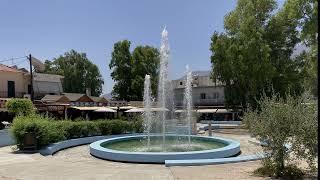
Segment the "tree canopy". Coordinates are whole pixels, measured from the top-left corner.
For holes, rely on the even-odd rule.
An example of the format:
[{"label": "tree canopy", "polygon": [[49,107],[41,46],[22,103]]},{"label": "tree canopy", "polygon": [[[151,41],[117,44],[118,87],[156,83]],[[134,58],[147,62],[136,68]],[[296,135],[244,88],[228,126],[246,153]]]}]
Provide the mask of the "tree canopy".
[{"label": "tree canopy", "polygon": [[[263,92],[270,95],[272,91],[279,93],[282,98],[287,93],[294,95],[300,95],[303,91],[303,82],[306,74],[303,70],[304,64],[308,64],[300,59],[291,57],[297,44],[302,42],[305,37],[311,37],[305,34],[313,34],[315,29],[314,22],[305,24],[307,22],[315,20],[302,20],[304,17],[299,14],[301,7],[308,1],[309,4],[316,2],[311,0],[287,0],[284,5],[280,10],[276,11],[276,2],[273,0],[261,0],[257,1],[247,0],[239,0],[235,9],[226,15],[224,21],[225,33],[214,32],[210,48],[212,52],[211,60],[213,69],[212,74],[212,79],[221,81],[226,84],[225,91],[225,99],[227,106],[240,105],[247,106],[247,104],[255,105]],[[304,8],[314,13],[314,4]]]},{"label": "tree canopy", "polygon": [[87,57],[85,53],[79,53],[74,50],[69,51],[71,52],[66,52],[65,54],[53,59],[53,61],[45,60],[45,73],[58,74],[64,76],[63,85],[64,91],[70,93],[85,93],[86,88],[90,88],[92,96],[99,96],[102,91],[102,86],[104,82],[97,66],[90,61]]},{"label": "tree canopy", "polygon": [[115,83],[112,93],[115,98],[119,100],[125,100],[129,101],[134,100],[143,100],[143,94],[144,78],[146,74],[149,74],[151,78],[151,87],[154,96],[156,94],[157,80],[159,60],[159,53],[157,49],[153,47],[149,46],[137,46],[131,54],[130,49],[131,42],[127,40],[123,40],[118,42],[114,44],[114,48],[112,53],[112,57],[110,62],[109,67],[112,71],[111,76]]}]

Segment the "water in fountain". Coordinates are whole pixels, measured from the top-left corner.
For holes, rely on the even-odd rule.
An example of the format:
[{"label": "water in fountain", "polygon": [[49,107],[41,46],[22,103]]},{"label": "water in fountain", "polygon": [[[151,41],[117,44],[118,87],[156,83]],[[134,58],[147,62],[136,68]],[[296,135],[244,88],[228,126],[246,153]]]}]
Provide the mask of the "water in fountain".
[{"label": "water in fountain", "polygon": [[151,122],[152,117],[151,108],[151,98],[150,81],[150,75],[145,75],[144,88],[143,104],[144,106],[143,120],[144,120],[145,131],[147,134],[147,139],[148,137],[147,144],[147,146],[149,150],[150,144],[150,140]]},{"label": "water in fountain", "polygon": [[188,144],[190,147],[191,142],[190,138],[191,134],[191,130],[192,114],[192,73],[189,69],[189,67],[187,64],[186,69],[186,80],[185,91],[184,96],[186,104],[186,117],[188,129]]},{"label": "water in fountain", "polygon": [[[177,120],[175,118],[174,89],[174,84],[168,80],[169,47],[168,42],[168,33],[165,27],[162,33],[160,52],[160,64],[158,88],[157,103],[157,107],[161,110],[157,112],[151,112],[151,99],[150,80],[150,76],[148,75],[145,76],[144,92],[144,108],[145,110],[143,115],[145,131],[147,139],[146,148],[152,151],[159,148],[163,151],[169,151],[176,146],[182,147],[187,150],[188,149],[192,149],[191,144],[192,101],[192,89],[191,85],[192,77],[191,72],[187,65],[186,79],[185,79],[184,108],[185,110],[182,117]],[[151,132],[161,134],[161,142],[159,138],[153,138],[150,134]]]},{"label": "water in fountain", "polygon": [[160,112],[159,117],[162,123],[162,129],[161,127],[162,135],[162,146],[164,151],[165,151],[165,147],[166,141],[165,143],[166,123],[166,110],[165,112],[166,106],[166,93],[168,81],[168,68],[169,54],[168,35],[166,28],[165,27],[161,34],[162,36],[161,40],[160,55],[160,69],[159,73],[158,92],[158,97],[157,102],[158,100],[158,106],[163,110],[161,111]]}]

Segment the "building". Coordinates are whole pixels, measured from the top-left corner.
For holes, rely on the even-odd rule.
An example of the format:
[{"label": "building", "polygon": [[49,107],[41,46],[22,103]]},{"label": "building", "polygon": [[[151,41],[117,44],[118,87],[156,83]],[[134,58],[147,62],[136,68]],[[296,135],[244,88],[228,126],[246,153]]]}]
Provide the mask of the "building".
[{"label": "building", "polygon": [[[0,98],[19,98],[26,97],[30,96],[31,92],[31,82],[30,80],[31,76],[29,72],[23,68],[19,69],[15,66],[11,67],[1,64],[0,65]],[[59,75],[51,74],[37,73],[33,73],[33,85],[34,95],[35,99],[40,99],[47,94],[58,95],[63,93],[62,82],[64,77]]]},{"label": "building", "polygon": [[60,75],[50,74],[38,73],[34,73],[33,76],[33,85],[34,95],[35,99],[40,99],[46,95],[48,94],[53,95],[59,95],[63,93],[63,91],[62,82],[64,77]]},{"label": "building", "polygon": [[[224,87],[222,83],[218,82],[217,83],[213,82],[211,78],[210,79],[211,74],[210,71],[196,71],[192,72],[192,101],[195,107],[196,106],[223,106],[224,104]],[[184,92],[186,77],[184,76],[180,78],[175,80],[172,80],[172,84],[174,92],[174,99],[177,107],[178,106],[183,106]]]},{"label": "building", "polygon": [[26,94],[30,94],[31,89],[30,80],[30,75],[26,72],[13,67],[5,66],[7,65],[0,64],[0,98],[5,98],[22,97]]}]

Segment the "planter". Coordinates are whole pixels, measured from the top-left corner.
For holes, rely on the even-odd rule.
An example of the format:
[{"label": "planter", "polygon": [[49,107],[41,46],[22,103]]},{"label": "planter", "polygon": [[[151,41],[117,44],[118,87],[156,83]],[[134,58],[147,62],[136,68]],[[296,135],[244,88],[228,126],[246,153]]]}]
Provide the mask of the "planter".
[{"label": "planter", "polygon": [[36,150],[37,148],[37,142],[36,135],[33,133],[26,133],[24,137],[24,138],[21,148],[23,150]]}]

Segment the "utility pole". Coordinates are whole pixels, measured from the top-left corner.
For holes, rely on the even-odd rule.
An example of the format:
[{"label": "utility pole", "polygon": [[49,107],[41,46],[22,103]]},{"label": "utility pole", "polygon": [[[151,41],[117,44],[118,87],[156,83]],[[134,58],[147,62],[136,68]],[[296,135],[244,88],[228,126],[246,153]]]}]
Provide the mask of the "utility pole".
[{"label": "utility pole", "polygon": [[30,86],[30,91],[31,101],[33,102],[34,101],[34,97],[33,84],[33,79],[32,64],[32,57],[30,53],[29,56],[30,57],[28,57],[30,65],[30,76],[31,74],[30,80],[30,84],[31,88]]}]

